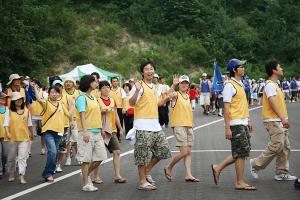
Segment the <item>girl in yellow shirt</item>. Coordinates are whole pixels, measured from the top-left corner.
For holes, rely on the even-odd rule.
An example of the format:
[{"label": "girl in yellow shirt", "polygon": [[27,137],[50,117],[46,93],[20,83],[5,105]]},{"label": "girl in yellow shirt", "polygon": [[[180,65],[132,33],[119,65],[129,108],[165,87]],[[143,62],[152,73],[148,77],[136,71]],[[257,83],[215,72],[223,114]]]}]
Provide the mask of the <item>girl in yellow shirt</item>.
[{"label": "girl in yellow shirt", "polygon": [[172,93],[171,110],[171,126],[173,130],[173,133],[176,139],[176,146],[180,148],[180,152],[172,158],[170,162],[165,168],[165,176],[167,180],[172,181],[172,169],[180,160],[184,159],[185,173],[185,182],[199,182],[200,180],[196,178],[192,175],[191,168],[191,160],[192,162],[191,149],[194,143],[193,124],[193,114],[188,93],[189,83],[189,79],[185,74],[179,77],[175,75],[173,78],[173,82],[172,89],[174,91],[175,86],[178,85],[180,91]]},{"label": "girl in yellow shirt", "polygon": [[3,125],[5,128],[6,133],[6,137],[8,141],[8,167],[9,177],[8,181],[14,181],[15,177],[15,164],[16,160],[18,164],[18,173],[20,176],[20,183],[23,184],[27,183],[25,179],[25,173],[27,165],[28,153],[28,147],[30,139],[33,138],[33,132],[32,127],[31,116],[29,110],[25,107],[25,103],[24,98],[19,92],[12,92],[11,98],[11,102],[9,111],[5,115],[5,119]]},{"label": "girl in yellow shirt", "polygon": [[[49,95],[48,100],[41,100],[36,94],[38,102],[42,105],[43,109],[41,114],[42,118],[42,132],[47,149],[47,158],[46,165],[42,174],[42,176],[46,181],[51,182],[55,181],[53,177],[57,162],[57,157],[58,151],[57,153],[58,146],[64,132],[64,114],[70,117],[69,113],[60,101],[57,100],[60,98],[60,89],[56,86],[50,86],[48,91]],[[37,91],[37,87],[34,88],[37,95]]]}]

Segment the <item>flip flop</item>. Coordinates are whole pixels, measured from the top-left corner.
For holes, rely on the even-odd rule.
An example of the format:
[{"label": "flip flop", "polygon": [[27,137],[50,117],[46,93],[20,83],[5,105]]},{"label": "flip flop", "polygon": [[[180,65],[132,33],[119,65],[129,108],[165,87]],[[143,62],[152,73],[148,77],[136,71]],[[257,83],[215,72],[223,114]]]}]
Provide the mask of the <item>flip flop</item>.
[{"label": "flip flop", "polygon": [[185,179],[186,182],[200,182],[200,179],[195,178],[193,179]]},{"label": "flip flop", "polygon": [[257,190],[254,186],[250,185],[247,185],[241,188],[236,187],[235,190],[240,190],[249,191],[253,191]]},{"label": "flip flop", "polygon": [[117,178],[119,179],[114,179],[114,182],[117,183],[126,183],[127,180],[123,178]]},{"label": "flip flop", "polygon": [[104,182],[100,179],[94,179],[92,182],[96,184],[102,184]]},{"label": "flip flop", "polygon": [[216,172],[213,167],[213,164],[211,164],[211,167],[213,175],[215,185],[218,185],[218,180],[216,174]]},{"label": "flip flop", "polygon": [[146,175],[146,179],[150,184],[154,185],[156,181],[153,179],[151,175]]},{"label": "flip flop", "polygon": [[138,190],[150,191],[158,189],[157,188],[157,187],[153,185],[148,182],[147,182],[143,184],[138,187]]},{"label": "flip flop", "polygon": [[168,181],[172,181],[172,177],[169,173],[168,175],[167,171],[165,167],[164,170],[165,177]]}]

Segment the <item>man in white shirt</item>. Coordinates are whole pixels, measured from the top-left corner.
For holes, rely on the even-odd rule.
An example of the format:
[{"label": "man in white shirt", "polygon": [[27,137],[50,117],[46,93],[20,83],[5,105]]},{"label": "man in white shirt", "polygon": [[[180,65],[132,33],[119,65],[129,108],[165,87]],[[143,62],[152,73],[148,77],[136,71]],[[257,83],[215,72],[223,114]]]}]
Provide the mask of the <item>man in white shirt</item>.
[{"label": "man in white shirt", "polygon": [[211,165],[212,170],[215,184],[218,184],[219,177],[222,171],[228,166],[235,163],[236,178],[235,189],[238,190],[257,190],[254,186],[247,184],[244,180],[244,176],[245,160],[250,154],[251,147],[250,140],[250,134],[252,131],[252,124],[249,118],[248,102],[246,96],[243,85],[241,79],[244,74],[244,64],[247,62],[236,59],[231,59],[227,65],[227,69],[230,73],[231,78],[225,85],[223,92],[224,110],[225,132],[225,138],[231,141],[231,150],[232,154],[226,158],[220,163],[216,165]]},{"label": "man in white shirt", "polygon": [[257,157],[253,159],[250,159],[250,171],[253,177],[257,179],[258,177],[258,171],[263,169],[268,166],[273,159],[276,158],[276,169],[274,179],[278,181],[287,181],[296,180],[296,177],[289,174],[289,166],[290,144],[288,136],[288,127],[289,129],[288,115],[284,99],[284,96],[280,88],[277,84],[277,80],[283,75],[283,71],[281,67],[277,61],[272,61],[265,65],[266,72],[269,78],[266,84],[263,95],[263,103],[262,116],[265,128],[268,132],[270,140],[265,150]]},{"label": "man in white shirt", "polygon": [[162,159],[166,159],[171,157],[169,145],[159,123],[158,111],[158,107],[163,105],[170,100],[169,96],[158,100],[158,96],[153,83],[153,77],[156,69],[154,64],[150,61],[146,61],[140,65],[140,71],[143,77],[142,81],[135,81],[135,86],[131,89],[129,102],[131,106],[135,106],[134,121],[134,128],[136,131],[136,141],[134,151],[135,163],[138,167],[139,179],[140,184],[138,190],[155,190],[158,188],[154,185],[154,181],[151,176],[150,173],[153,167]]}]

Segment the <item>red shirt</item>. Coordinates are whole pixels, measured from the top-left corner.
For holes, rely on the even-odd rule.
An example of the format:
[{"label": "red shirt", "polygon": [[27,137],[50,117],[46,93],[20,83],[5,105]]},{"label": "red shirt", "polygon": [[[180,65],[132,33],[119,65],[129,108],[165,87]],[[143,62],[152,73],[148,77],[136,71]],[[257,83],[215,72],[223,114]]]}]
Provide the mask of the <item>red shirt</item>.
[{"label": "red shirt", "polygon": [[189,96],[190,100],[195,100],[196,98],[197,93],[196,89],[190,89],[189,92]]},{"label": "red shirt", "polygon": [[[109,106],[111,102],[111,100],[110,99],[112,98],[109,98],[106,100],[101,98],[103,102],[106,106]],[[117,107],[117,106],[115,101],[114,100],[114,104],[115,106],[113,107]]]}]

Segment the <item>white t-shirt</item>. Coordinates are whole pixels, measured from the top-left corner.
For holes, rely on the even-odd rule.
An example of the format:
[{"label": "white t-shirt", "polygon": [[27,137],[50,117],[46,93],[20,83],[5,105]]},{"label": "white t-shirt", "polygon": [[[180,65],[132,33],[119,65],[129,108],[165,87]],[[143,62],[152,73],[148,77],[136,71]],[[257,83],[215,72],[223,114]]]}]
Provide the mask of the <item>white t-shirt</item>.
[{"label": "white t-shirt", "polygon": [[[227,103],[231,103],[232,99],[232,98],[236,93],[237,92],[233,85],[229,82],[227,82],[224,87],[223,92],[223,102]],[[230,123],[231,126],[236,125],[248,125],[248,118],[241,118],[243,119],[239,119],[231,120]],[[242,81],[239,81],[234,78],[231,78],[240,84],[242,87],[243,85]]]},{"label": "white t-shirt", "polygon": [[[269,83],[265,86],[265,91],[267,98],[269,98],[273,96],[276,96],[277,95],[276,88],[275,84],[271,82]],[[274,121],[279,122],[281,121],[280,118],[274,118],[272,119],[266,119],[262,121],[266,122],[270,122]]]},{"label": "white t-shirt", "polygon": [[297,81],[298,89],[299,92],[300,90],[300,81]]},{"label": "white t-shirt", "polygon": [[[148,131],[157,132],[162,130],[162,129],[159,123],[159,119],[158,118],[156,119],[134,119],[133,127],[137,130],[141,130]],[[133,96],[136,90],[135,86],[133,86],[130,92],[129,97],[130,98]],[[142,87],[139,92],[137,100],[136,104],[140,99],[143,92],[143,87]],[[154,84],[150,83],[152,84],[146,84],[151,88],[155,87],[154,86]],[[159,92],[157,92],[156,95],[158,97],[160,96]]]},{"label": "white t-shirt", "polygon": [[[10,116],[10,110],[6,110],[8,111],[5,113],[5,116],[3,124],[4,127],[8,127],[9,126]],[[32,126],[32,121],[30,112],[28,112],[28,126]]]}]

